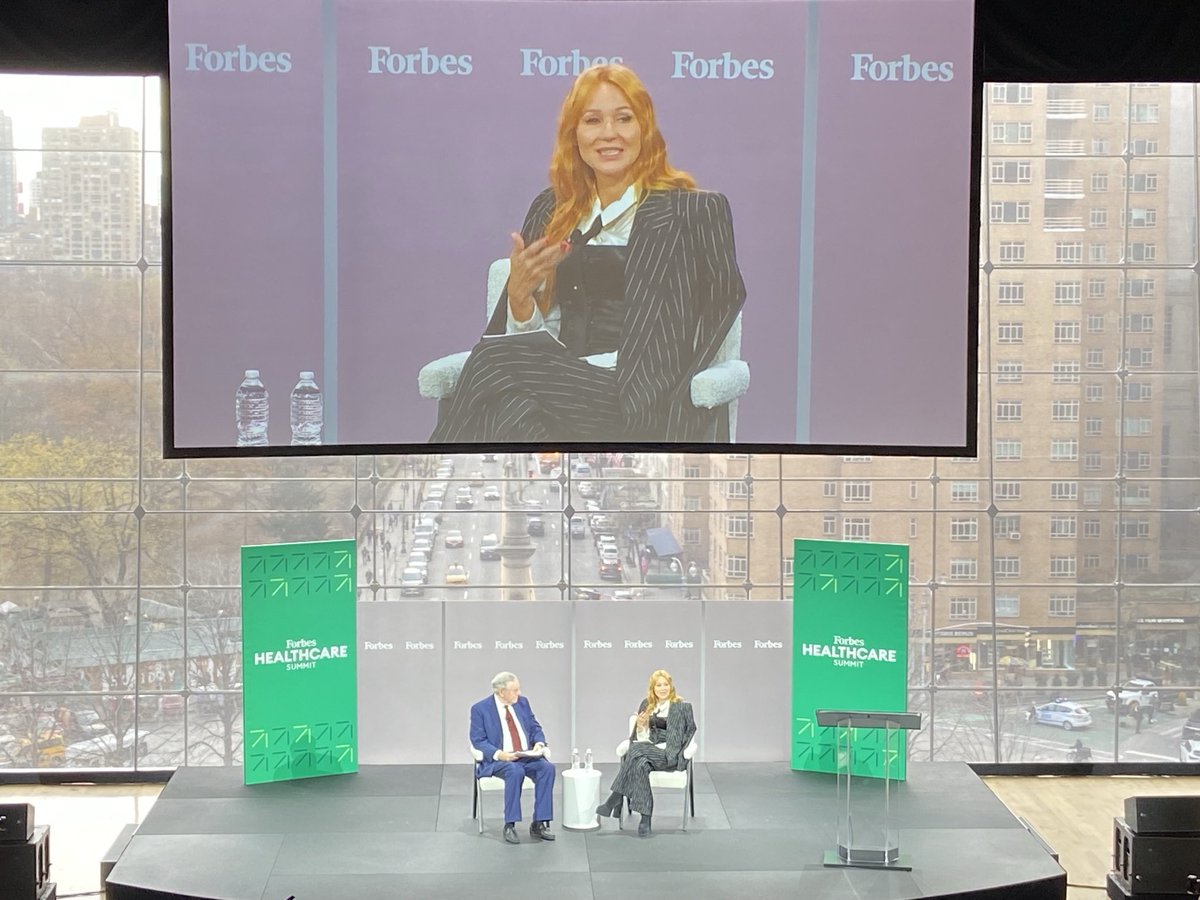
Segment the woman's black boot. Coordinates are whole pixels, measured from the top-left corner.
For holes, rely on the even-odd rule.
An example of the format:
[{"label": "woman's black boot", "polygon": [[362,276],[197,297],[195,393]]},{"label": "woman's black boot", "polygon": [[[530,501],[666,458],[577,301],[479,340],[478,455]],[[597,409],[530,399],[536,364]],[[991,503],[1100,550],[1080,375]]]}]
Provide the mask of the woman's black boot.
[{"label": "woman's black boot", "polygon": [[597,807],[596,812],[598,816],[606,817],[619,817],[623,800],[623,795],[614,791],[604,803]]},{"label": "woman's black boot", "polygon": [[651,815],[641,815],[638,828],[638,837],[647,837],[651,836]]}]

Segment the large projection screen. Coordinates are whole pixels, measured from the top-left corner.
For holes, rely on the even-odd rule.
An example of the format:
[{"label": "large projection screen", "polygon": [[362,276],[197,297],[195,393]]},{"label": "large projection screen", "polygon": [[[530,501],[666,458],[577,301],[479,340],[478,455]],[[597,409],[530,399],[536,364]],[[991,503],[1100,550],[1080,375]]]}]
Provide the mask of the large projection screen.
[{"label": "large projection screen", "polygon": [[[977,182],[972,0],[825,0],[821,2],[418,0],[175,0],[170,5],[166,443],[167,456],[501,449],[586,449],[602,443],[684,450],[718,450],[730,442],[755,451],[971,455],[975,450]],[[508,257],[534,200],[546,189],[563,101],[581,71],[603,62],[619,62],[635,72],[649,93],[671,166],[693,176],[700,198],[681,190],[636,192],[631,228],[591,259],[624,260],[624,293],[607,312],[614,352],[582,375],[603,400],[584,429],[550,406],[493,430],[492,407],[474,409],[479,428],[434,433],[458,364],[488,326],[489,266]],[[312,371],[324,397],[321,445],[293,446],[288,403],[300,371]],[[234,397],[248,369],[258,370],[270,400],[266,443],[239,447]],[[711,357],[738,305],[737,277],[744,287],[735,360],[713,369]],[[571,375],[546,379],[573,391]],[[539,344],[528,352],[573,354]],[[505,281],[493,272],[493,295]]]}]

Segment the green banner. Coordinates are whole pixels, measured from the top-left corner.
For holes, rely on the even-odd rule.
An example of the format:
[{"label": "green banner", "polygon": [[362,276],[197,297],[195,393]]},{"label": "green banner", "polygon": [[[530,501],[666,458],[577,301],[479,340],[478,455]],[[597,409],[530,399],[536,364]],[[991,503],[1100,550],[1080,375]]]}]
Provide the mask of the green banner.
[{"label": "green banner", "polygon": [[244,738],[244,783],[254,784],[358,771],[356,636],[356,546],[353,540],[242,547]]},{"label": "green banner", "polygon": [[[836,729],[815,724],[815,709],[894,712],[907,711],[908,547],[904,545],[797,539],[794,543],[792,770],[837,772]],[[905,778],[904,735],[888,744],[885,729],[854,729],[851,774],[873,777]]]}]

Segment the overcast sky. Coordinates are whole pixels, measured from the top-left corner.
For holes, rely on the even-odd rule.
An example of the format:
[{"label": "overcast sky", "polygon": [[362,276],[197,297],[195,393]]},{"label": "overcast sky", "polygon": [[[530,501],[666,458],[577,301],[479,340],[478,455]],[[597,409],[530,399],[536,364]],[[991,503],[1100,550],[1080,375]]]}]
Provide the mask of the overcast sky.
[{"label": "overcast sky", "polygon": [[[28,210],[28,193],[33,178],[39,169],[42,129],[46,127],[75,127],[82,117],[116,112],[121,125],[135,128],[142,133],[142,148],[155,152],[161,148],[160,79],[124,76],[0,75],[0,111],[12,118],[14,146],[18,151],[16,155],[17,176],[23,188],[20,200]],[[159,201],[159,167],[155,156],[147,159],[145,186],[147,204]]]}]

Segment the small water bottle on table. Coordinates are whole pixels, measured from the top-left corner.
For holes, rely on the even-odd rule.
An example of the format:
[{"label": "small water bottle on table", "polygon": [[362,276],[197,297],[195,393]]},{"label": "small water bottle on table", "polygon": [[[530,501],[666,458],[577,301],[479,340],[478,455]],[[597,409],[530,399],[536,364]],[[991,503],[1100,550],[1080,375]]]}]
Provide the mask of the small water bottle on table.
[{"label": "small water bottle on table", "polygon": [[571,756],[571,769],[576,769],[580,768],[580,756],[578,748],[573,748]]},{"label": "small water bottle on table", "polygon": [[323,419],[323,395],[316,382],[312,371],[302,371],[299,375],[299,380],[291,393],[290,416],[292,435],[291,445],[320,445],[322,441]]},{"label": "small water bottle on table", "polygon": [[237,432],[236,446],[268,446],[269,395],[260,377],[259,370],[248,369],[235,395],[235,412]]},{"label": "small water bottle on table", "polygon": [[593,756],[591,748],[587,748],[585,755],[585,761],[584,768],[587,770],[591,770],[593,767]]}]

